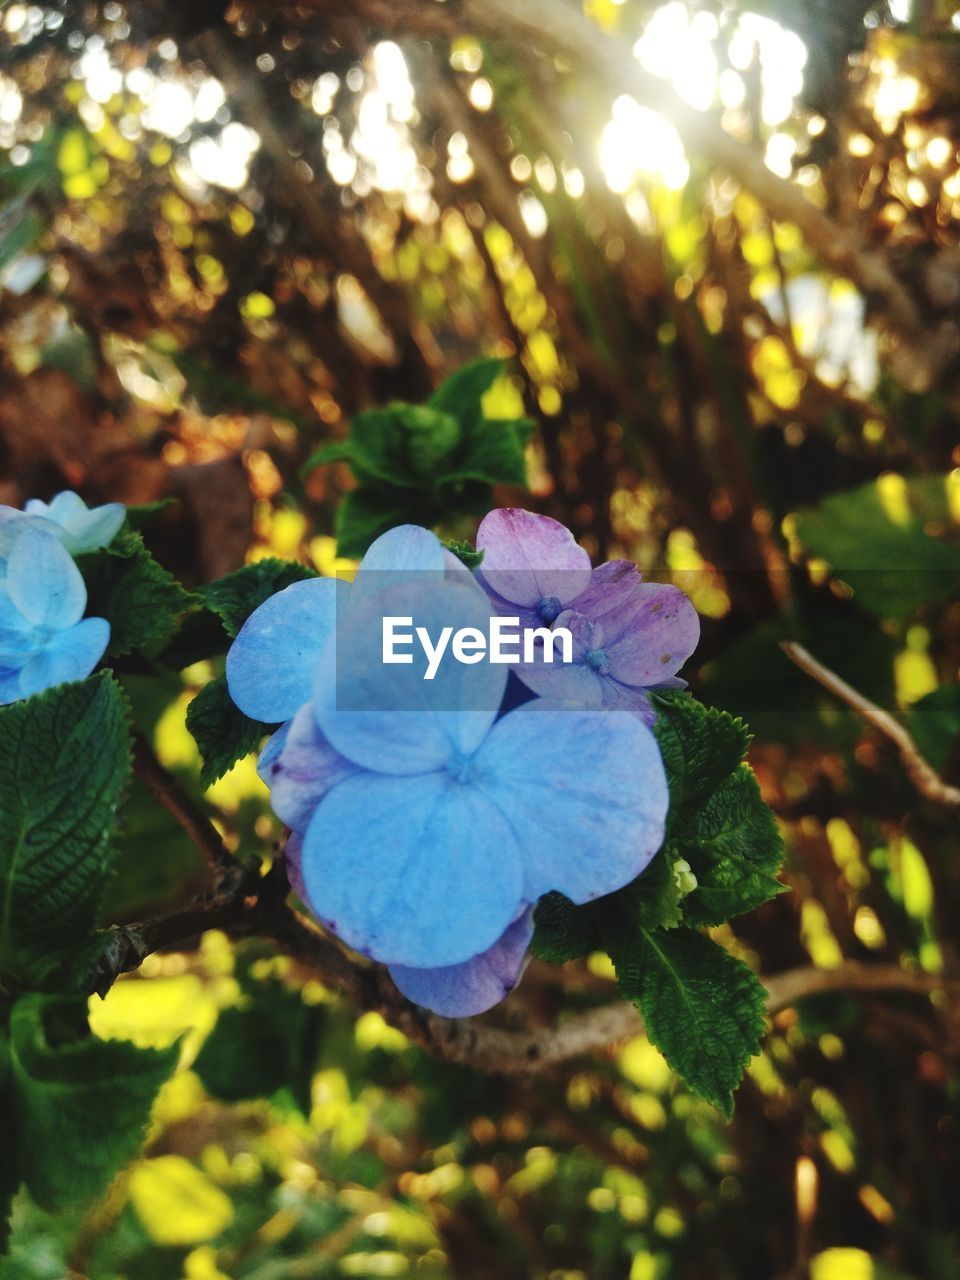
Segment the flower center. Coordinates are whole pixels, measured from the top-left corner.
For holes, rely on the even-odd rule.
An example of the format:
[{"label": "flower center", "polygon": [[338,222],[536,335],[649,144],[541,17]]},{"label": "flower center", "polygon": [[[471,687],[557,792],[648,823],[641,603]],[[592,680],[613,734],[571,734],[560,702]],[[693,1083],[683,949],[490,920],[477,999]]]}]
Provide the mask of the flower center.
[{"label": "flower center", "polygon": [[547,624],[552,624],[563,610],[561,603],[557,597],[552,596],[541,599],[536,609],[537,614],[541,621]]},{"label": "flower center", "polygon": [[599,648],[593,648],[586,651],[585,656],[586,665],[588,666],[599,675],[606,674],[609,665],[607,656],[604,650]]},{"label": "flower center", "polygon": [[458,752],[451,760],[448,769],[449,774],[453,781],[465,785],[472,783],[475,776],[475,767],[472,755]]}]

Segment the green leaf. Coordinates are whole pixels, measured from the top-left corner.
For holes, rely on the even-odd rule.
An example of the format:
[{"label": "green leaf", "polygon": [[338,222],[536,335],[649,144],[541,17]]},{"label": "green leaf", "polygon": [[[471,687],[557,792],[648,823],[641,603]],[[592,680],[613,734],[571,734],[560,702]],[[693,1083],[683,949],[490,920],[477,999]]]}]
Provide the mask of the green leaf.
[{"label": "green leaf", "polygon": [[704,706],[688,693],[654,694],[654,702],[658,715],[653,731],[659,745],[669,783],[671,820],[686,807],[700,805],[721,782],[737,768],[743,759],[751,738],[750,731],[744,723],[725,712]]},{"label": "green leaf", "polygon": [[447,472],[440,477],[436,487],[441,494],[447,494],[452,486],[475,482],[493,485],[499,484],[521,486],[526,486],[526,472],[524,447],[532,425],[522,421],[517,423],[505,422],[486,422],[478,429]]},{"label": "green leaf", "polygon": [[937,771],[942,771],[946,766],[960,739],[960,684],[942,686],[914,703],[910,709],[909,727],[921,753]]},{"label": "green leaf", "polygon": [[152,502],[139,504],[131,504],[126,506],[126,520],[127,528],[133,532],[140,532],[144,526],[150,523],[154,517],[173,506],[177,505],[179,500],[174,497],[167,497]]},{"label": "green leaf", "polygon": [[468,430],[480,420],[482,415],[481,402],[484,395],[493,385],[505,368],[505,360],[494,357],[484,357],[469,363],[450,375],[433,394],[428,401],[429,407],[455,416]]},{"label": "green leaf", "polygon": [[251,719],[242,713],[230,697],[225,677],[221,676],[211,682],[200,691],[187,707],[186,724],[198,745],[203,760],[201,782],[205,789],[225,774],[241,759],[257,749],[263,737],[277,728]]},{"label": "green leaf", "polygon": [[102,673],[82,682],[66,684],[0,710],[0,973],[20,985],[39,983],[56,967],[92,943],[99,901],[114,864],[110,846],[119,799],[130,769],[128,712],[120,690],[110,675]]},{"label": "green leaf", "polygon": [[677,865],[681,855],[668,846],[661,849],[639,877],[612,898],[617,908],[617,916],[611,915],[609,922],[605,922],[605,937],[610,930],[618,927],[617,917],[631,928],[674,928],[682,923],[682,907],[684,895],[681,889],[681,876]]},{"label": "green leaf", "polygon": [[923,604],[948,600],[960,584],[960,539],[956,523],[951,520],[946,476],[921,475],[912,477],[885,476],[853,490],[828,497],[815,508],[798,513],[796,527],[798,539],[810,553],[827,561],[835,573],[853,589],[855,600],[872,613],[891,618],[903,618]]},{"label": "green leaf", "polygon": [[41,363],[44,367],[57,369],[67,374],[83,391],[91,391],[95,386],[97,374],[97,354],[93,343],[86,331],[75,325],[71,325],[55,335],[40,351]]},{"label": "green leaf", "polygon": [[311,1084],[319,1051],[320,1033],[325,1016],[323,1009],[306,1005],[298,992],[275,978],[256,980],[250,976],[250,965],[242,966],[239,976],[243,995],[241,1006],[222,1011],[193,1066],[208,1092],[219,1099],[230,1102],[271,1096],[282,1089],[289,1089],[303,1114],[310,1114]]},{"label": "green leaf", "polygon": [[[200,895],[206,886],[206,866],[195,845],[177,821],[138,780],[133,780],[125,799],[122,819],[115,843],[115,875],[106,888],[99,915],[101,926],[111,922],[141,919],[174,902],[184,900],[193,888]],[[145,850],[151,851],[151,856],[145,856]]]},{"label": "green leaf", "polygon": [[5,1251],[9,1241],[10,1225],[9,1221],[11,1204],[20,1181],[16,1158],[14,1128],[14,1102],[12,1094],[12,1078],[9,1039],[6,1029],[0,1025],[0,1257]]},{"label": "green leaf", "polygon": [[85,998],[31,995],[17,1001],[11,1017],[12,1076],[16,1115],[16,1148],[19,1171],[32,1197],[43,1208],[53,1213],[84,1204],[101,1194],[115,1173],[137,1154],[157,1091],[174,1069],[179,1052],[176,1046],[163,1051],[137,1048],[128,1042],[98,1040],[88,1033]]},{"label": "green leaf", "polygon": [[560,965],[588,954],[601,946],[600,921],[597,910],[592,904],[577,906],[560,893],[550,892],[539,899],[534,914],[534,932],[531,948],[538,957],[550,963]]},{"label": "green leaf", "polygon": [[180,615],[194,603],[194,598],[148,552],[140,535],[123,528],[110,547],[76,558],[88,590],[87,615],[107,617],[112,628],[107,656],[116,657],[159,644],[171,634]]},{"label": "green leaf", "polygon": [[773,815],[763,801],[751,769],[741,763],[751,737],[743,722],[722,711],[703,706],[687,693],[654,695],[659,714],[654,728],[666,769],[670,793],[666,849],[668,861],[686,860],[697,879],[697,888],[682,900],[682,915],[689,924],[717,924],[758,906],[783,890],[775,878],[782,863],[782,844]]},{"label": "green leaf", "polygon": [[465,541],[452,539],[443,541],[443,546],[453,553],[471,572],[481,565],[484,557],[484,551],[476,549],[473,545]]},{"label": "green leaf", "polygon": [[30,192],[17,196],[0,206],[0,270],[6,266],[33,245],[39,237],[43,229],[43,222],[33,207]]},{"label": "green leaf", "polygon": [[404,523],[415,523],[429,526],[434,523],[438,513],[427,496],[414,491],[361,489],[345,494],[337,511],[336,526],[338,553],[343,557],[360,558],[376,538],[389,529]]},{"label": "green leaf", "polygon": [[534,915],[535,931],[531,946],[536,955],[549,963],[562,964],[598,950],[609,950],[624,933],[633,933],[642,928],[673,928],[681,923],[681,893],[675,866],[678,856],[672,850],[664,849],[657,853],[647,868],[628,886],[593,902],[578,906],[559,893],[549,893],[539,900]]},{"label": "green leaf", "polygon": [[741,1081],[748,1060],[759,1051],[764,1025],[765,990],[751,970],[704,934],[685,928],[642,932],[623,937],[611,953],[622,994],[640,1007],[650,1041],[663,1053],[672,1068],[692,1091],[718,1107],[728,1119],[732,1113],[733,1091]]},{"label": "green leaf", "polygon": [[312,455],[303,470],[334,462],[348,462],[359,486],[342,501],[337,518],[338,550],[344,556],[361,556],[377,536],[398,524],[408,521],[430,526],[448,518],[485,510],[490,500],[490,487],[495,484],[526,485],[524,444],[534,424],[526,419],[486,421],[481,400],[503,368],[503,361],[488,358],[469,364],[446,381],[424,406],[399,403],[359,413],[351,424],[349,440],[325,445]]},{"label": "green leaf", "polygon": [[200,588],[199,594],[208,608],[220,618],[228,636],[234,639],[250,614],[270,597],[294,583],[319,576],[314,571],[296,561],[265,558]]},{"label": "green leaf", "polygon": [[740,765],[701,806],[686,816],[671,840],[671,851],[688,862],[697,880],[697,888],[683,900],[683,915],[688,924],[715,925],[759,906],[787,888],[776,879],[782,863],[783,847],[773,814],[762,798],[754,775],[747,765]]}]

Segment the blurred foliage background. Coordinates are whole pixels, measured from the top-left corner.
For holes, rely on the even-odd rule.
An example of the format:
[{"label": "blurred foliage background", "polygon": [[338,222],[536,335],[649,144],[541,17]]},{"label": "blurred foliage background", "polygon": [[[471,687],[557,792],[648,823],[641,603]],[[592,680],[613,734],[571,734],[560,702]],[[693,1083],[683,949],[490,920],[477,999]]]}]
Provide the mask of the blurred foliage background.
[{"label": "blurred foliage background", "polygon": [[[935,768],[960,781],[960,431],[960,12],[951,1],[620,0],[305,0],[300,4],[92,2],[0,6],[0,501],[15,505],[72,486],[91,501],[173,502],[146,529],[152,551],[190,585],[270,554],[338,568],[333,520],[351,475],[343,464],[301,471],[317,447],[344,439],[358,409],[426,396],[448,371],[482,353],[513,358],[484,405],[489,416],[536,419],[527,454],[530,491],[502,489],[498,503],[534,506],[566,522],[596,557],[624,556],[688,589],[704,618],[704,641],[688,672],[698,697],[747,717],[757,733],[750,759],[784,830],[790,889],[723,937],[766,976],[807,962],[828,970],[847,958],[956,977],[959,884],[956,817],[917,799],[888,745],[787,661],[776,642],[797,638],[863,693],[905,720]],[[960,1275],[957,1013],[943,994],[818,995],[776,1015],[729,1124],[684,1092],[642,1036],[607,1055],[525,1081],[500,1079],[428,1059],[373,1012],[360,1016],[287,959],[207,933],[192,953],[157,954],[90,1006],[96,1032],[166,1046],[182,1034],[181,1067],[159,1099],[145,1153],[84,1218],[47,1217],[20,1196],[4,1279],[76,1276],[200,1280],[399,1276],[663,1280],[937,1280]],[[196,852],[145,792],[134,791],[109,918],[135,920],[192,896],[204,882]],[[157,692],[131,670],[124,679],[138,719],[166,764],[197,784],[200,765],[183,716],[207,666]],[[551,971],[534,964],[501,1016],[534,1025],[603,999],[611,973],[596,962]],[[206,793],[231,848],[268,846],[279,832],[248,759]]]}]

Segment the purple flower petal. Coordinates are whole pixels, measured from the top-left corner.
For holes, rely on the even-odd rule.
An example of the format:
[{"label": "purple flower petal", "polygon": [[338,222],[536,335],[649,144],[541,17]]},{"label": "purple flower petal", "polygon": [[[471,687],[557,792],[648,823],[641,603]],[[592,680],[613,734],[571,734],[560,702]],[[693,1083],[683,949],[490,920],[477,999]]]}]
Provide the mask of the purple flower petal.
[{"label": "purple flower petal", "polygon": [[571,603],[571,608],[594,620],[601,619],[606,613],[620,608],[629,603],[634,590],[643,580],[636,563],[628,560],[616,560],[607,562],[592,570],[590,581],[584,592]]},{"label": "purple flower petal", "polygon": [[602,651],[603,627],[578,612],[566,610],[558,617],[554,629],[563,627],[570,631],[573,638],[572,663],[560,662],[559,652],[552,662],[540,661],[520,664],[516,669],[519,678],[533,691],[541,697],[580,707],[600,707],[603,702],[604,679],[600,670],[591,663],[591,655]]},{"label": "purple flower petal", "polygon": [[520,509],[498,509],[489,513],[480,524],[477,535],[477,547],[485,553],[478,575],[490,592],[505,601],[538,612],[541,623],[554,621],[563,606],[573,600],[589,586],[591,574],[589,556],[575,541],[569,530],[555,520]]},{"label": "purple flower petal", "polygon": [[402,994],[415,1003],[446,1017],[473,1016],[484,1012],[505,998],[516,986],[522,973],[533,932],[533,909],[528,907],[507,929],[498,941],[486,951],[459,965],[428,969],[415,969],[397,965],[390,966],[391,977]]},{"label": "purple flower petal", "polygon": [[312,706],[307,703],[287,726],[283,743],[270,768],[271,806],[275,814],[291,829],[303,835],[318,804],[331,788],[358,771],[358,767],[338,753],[323,736],[316,724]]},{"label": "purple flower petal", "polygon": [[673,676],[695,649],[700,635],[699,617],[692,603],[682,591],[671,585],[638,582],[631,591],[630,598],[614,609],[603,613],[604,642],[608,675],[624,684],[647,687],[656,685]]},{"label": "purple flower petal", "polygon": [[275,768],[280,755],[289,733],[291,721],[287,721],[278,728],[267,740],[260,752],[256,766],[258,775],[263,783],[268,787],[272,787]]}]

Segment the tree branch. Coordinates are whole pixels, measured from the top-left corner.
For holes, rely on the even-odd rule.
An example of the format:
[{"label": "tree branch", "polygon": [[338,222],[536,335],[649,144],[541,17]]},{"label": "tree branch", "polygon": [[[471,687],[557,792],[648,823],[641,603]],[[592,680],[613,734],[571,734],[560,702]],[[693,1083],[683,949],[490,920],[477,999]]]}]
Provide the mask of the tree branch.
[{"label": "tree branch", "polygon": [[162,765],[149,741],[139,731],[134,738],[133,761],[135,774],[157,800],[170,813],[191,839],[217,878],[218,889],[234,882],[241,870],[240,864],[226,848],[217,829],[198,803],[184,790],[174,776]]},{"label": "tree branch", "polygon": [[[445,1019],[409,1002],[397,991],[384,968],[353,959],[334,941],[289,907],[286,900],[290,889],[281,857],[265,876],[256,868],[245,868],[235,888],[155,920],[114,928],[91,986],[96,993],[104,996],[119,975],[137,968],[154,951],[192,948],[204,930],[219,929],[235,940],[256,936],[268,938],[321,981],[346,997],[361,1011],[375,1011],[424,1050],[441,1059],[487,1073],[515,1076],[555,1067],[582,1056],[607,1051],[643,1032],[643,1021],[634,1007],[626,1002],[610,1003],[574,1016],[554,1026],[517,1029],[494,1026],[476,1018]],[[872,966],[848,962],[835,969],[802,967],[766,978],[767,1010],[772,1014],[809,996],[826,992],[870,993],[889,992],[924,995],[943,985],[941,978],[892,966]]]},{"label": "tree branch", "polygon": [[[725,130],[716,116],[687,106],[667,82],[648,73],[633,55],[630,45],[608,34],[584,17],[579,6],[554,0],[463,0],[457,5],[426,0],[356,0],[351,16],[392,34],[414,33],[445,38],[468,31],[524,48],[533,46],[587,73],[604,85],[611,98],[622,92],[670,119],[688,149],[727,171],[752,193],[775,220],[794,223],[825,264],[856,283],[867,296],[883,301],[889,321],[903,333],[918,337],[923,333],[923,319],[912,295],[881,254],[869,249],[855,232],[840,224],[809,199],[797,185],[771,172],[761,152],[744,144]],[[311,8],[335,21],[338,6],[329,0],[309,0],[298,8]]]},{"label": "tree branch", "polygon": [[781,647],[788,658],[830,692],[839,698],[890,741],[898,750],[905,770],[912,784],[921,795],[935,803],[952,808],[960,808],[960,789],[945,782],[925,759],[907,729],[887,712],[870,701],[818,661],[802,646],[793,642],[782,642]]}]

